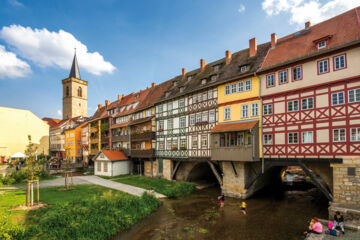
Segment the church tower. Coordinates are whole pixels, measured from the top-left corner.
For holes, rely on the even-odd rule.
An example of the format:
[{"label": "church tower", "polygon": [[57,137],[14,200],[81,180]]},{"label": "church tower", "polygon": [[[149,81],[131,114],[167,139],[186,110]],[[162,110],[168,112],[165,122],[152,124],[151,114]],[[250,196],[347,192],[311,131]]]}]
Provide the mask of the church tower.
[{"label": "church tower", "polygon": [[75,52],[72,65],[69,76],[68,78],[62,80],[63,90],[63,119],[73,118],[79,116],[87,117],[87,88],[88,82],[84,80],[81,80],[76,54]]}]

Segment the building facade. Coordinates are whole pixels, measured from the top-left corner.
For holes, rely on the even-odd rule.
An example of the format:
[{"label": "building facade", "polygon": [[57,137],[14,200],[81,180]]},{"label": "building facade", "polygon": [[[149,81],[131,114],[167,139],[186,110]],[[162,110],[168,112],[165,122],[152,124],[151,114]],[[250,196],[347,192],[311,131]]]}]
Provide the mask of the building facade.
[{"label": "building facade", "polygon": [[65,138],[65,147],[66,159],[72,163],[79,163],[83,161],[83,152],[81,131],[83,126],[86,124],[86,119],[79,119],[78,122],[75,122],[66,126],[64,130]]}]

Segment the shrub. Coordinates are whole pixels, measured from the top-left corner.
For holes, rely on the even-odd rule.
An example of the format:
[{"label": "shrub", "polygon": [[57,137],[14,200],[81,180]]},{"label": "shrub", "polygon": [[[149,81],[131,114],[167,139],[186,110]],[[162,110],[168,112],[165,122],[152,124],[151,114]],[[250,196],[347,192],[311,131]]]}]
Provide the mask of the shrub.
[{"label": "shrub", "polygon": [[170,198],[176,198],[187,195],[191,193],[196,189],[196,185],[192,183],[182,181],[182,182],[177,183],[177,184],[166,189],[165,189],[163,193]]},{"label": "shrub", "polygon": [[0,239],[9,240],[24,239],[24,234],[25,232],[23,226],[15,225],[10,223],[9,218],[3,215],[0,215]]}]

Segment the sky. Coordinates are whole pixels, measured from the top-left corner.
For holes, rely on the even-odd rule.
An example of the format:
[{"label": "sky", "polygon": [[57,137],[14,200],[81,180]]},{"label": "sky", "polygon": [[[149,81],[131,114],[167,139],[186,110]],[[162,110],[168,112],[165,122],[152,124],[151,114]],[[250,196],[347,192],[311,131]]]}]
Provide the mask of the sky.
[{"label": "sky", "polygon": [[0,106],[28,109],[40,117],[61,118],[62,104],[62,89],[61,80],[67,78],[69,74],[75,47],[77,54],[81,77],[88,82],[88,115],[92,116],[98,104],[104,104],[105,100],[115,101],[118,94],[128,94],[150,86],[152,82],[160,83],[181,74],[181,69],[185,67],[189,71],[198,68],[202,57],[208,63],[224,57],[225,51],[235,52],[248,47],[249,39],[256,37],[258,44],[270,41],[270,35],[275,32],[279,38],[302,28],[307,20],[315,24],[360,5],[360,0],[192,0],[136,0],[130,1],[110,0],[0,0]]}]

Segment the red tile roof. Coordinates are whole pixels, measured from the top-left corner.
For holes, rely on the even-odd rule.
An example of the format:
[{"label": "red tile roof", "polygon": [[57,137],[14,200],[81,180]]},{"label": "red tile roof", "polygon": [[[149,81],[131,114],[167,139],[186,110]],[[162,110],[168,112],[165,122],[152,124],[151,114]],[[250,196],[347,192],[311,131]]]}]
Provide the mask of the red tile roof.
[{"label": "red tile roof", "polygon": [[122,160],[126,160],[128,159],[123,152],[119,151],[107,150],[101,150],[107,157],[109,160],[113,161]]},{"label": "red tile roof", "polygon": [[[360,38],[360,7],[355,8],[342,14],[315,25],[310,27],[310,29],[304,29],[279,39],[278,40],[274,48],[270,49],[262,65],[261,71],[282,65],[326,52],[331,49],[335,49],[343,45],[349,44],[352,42],[359,42]],[[316,46],[315,41],[325,37],[330,37],[328,43],[328,47],[318,50]]]},{"label": "red tile roof", "polygon": [[51,128],[58,124],[60,121],[60,119],[50,118],[43,118],[42,120],[47,122],[50,127]]},{"label": "red tile roof", "polygon": [[126,122],[117,124],[111,126],[111,128],[115,128],[124,127],[129,125],[129,122]]},{"label": "red tile roof", "polygon": [[229,123],[220,124],[216,125],[212,130],[210,130],[211,133],[228,132],[236,131],[240,131],[254,128],[258,122],[259,121],[250,121],[248,122]]}]

